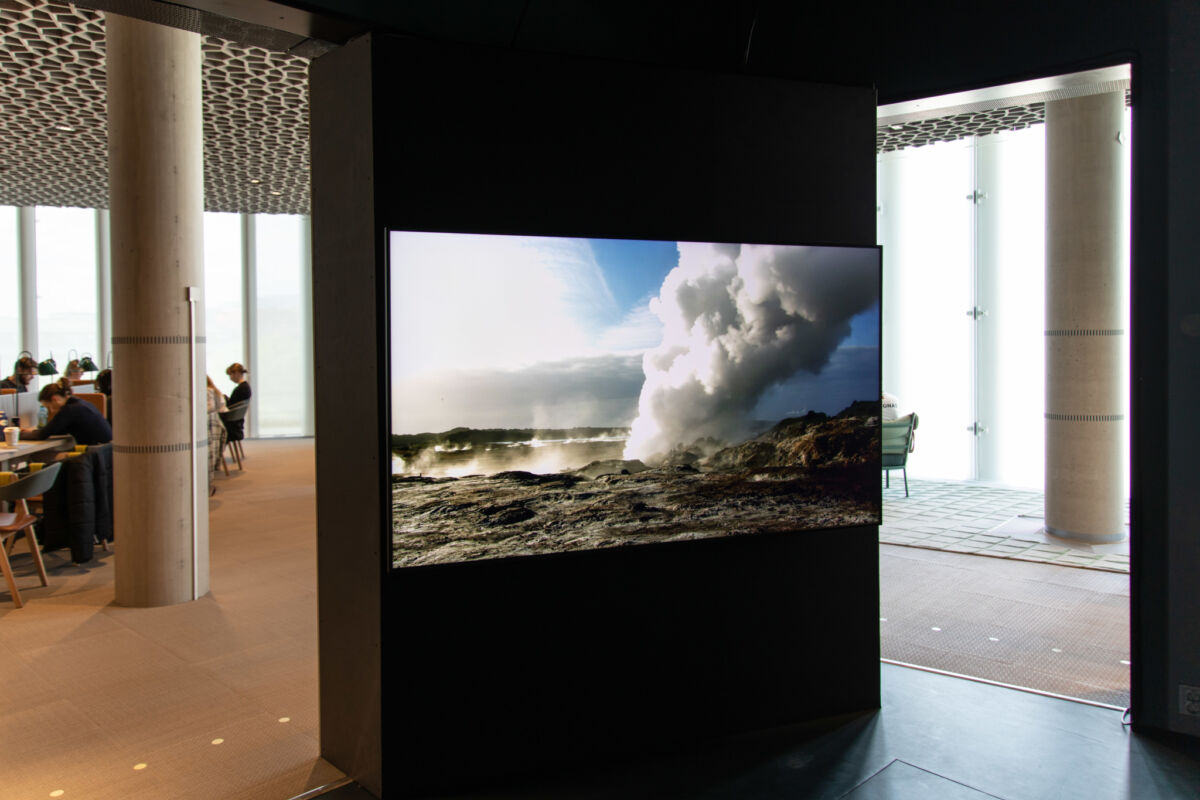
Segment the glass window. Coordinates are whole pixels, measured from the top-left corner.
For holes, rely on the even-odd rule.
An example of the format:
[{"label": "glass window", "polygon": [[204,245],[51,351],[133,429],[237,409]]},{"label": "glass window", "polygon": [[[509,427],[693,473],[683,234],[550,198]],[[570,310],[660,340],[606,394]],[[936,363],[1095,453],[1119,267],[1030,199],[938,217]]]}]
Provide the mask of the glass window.
[{"label": "glass window", "polygon": [[248,356],[244,351],[244,337],[242,246],[242,228],[241,215],[234,213],[210,213],[204,214],[204,285],[207,374],[226,395],[233,390],[233,384],[227,380],[225,370],[232,362],[247,362]]},{"label": "glass window", "polygon": [[306,363],[305,337],[312,336],[305,323],[309,317],[301,306],[308,296],[301,285],[306,273],[303,262],[307,251],[302,237],[308,232],[303,217],[294,215],[265,215],[256,215],[256,363],[247,363],[255,403],[251,413],[257,415],[257,434],[263,436],[306,434],[307,400],[311,387],[310,367]]},{"label": "glass window", "polygon": [[973,300],[973,268],[972,203],[967,198],[973,190],[973,151],[968,140],[930,145],[882,154],[878,160],[878,241],[883,247],[882,364],[883,391],[897,396],[900,414],[915,412],[919,417],[915,452],[908,458],[909,477],[967,480],[974,477],[974,441],[967,429],[974,420],[973,335],[971,318],[967,314]]},{"label": "glass window", "polygon": [[0,206],[0,288],[0,293],[9,297],[8,302],[0,303],[0,374],[7,376],[20,351],[19,278],[19,231],[18,208],[10,206]]},{"label": "glass window", "polygon": [[[33,355],[40,360],[53,356],[57,363],[60,377],[70,357],[87,353],[102,360],[104,355],[99,353],[96,213],[94,209],[38,207],[35,214],[37,279],[38,352]],[[42,377],[38,385],[43,385],[54,378]]]},{"label": "glass window", "polygon": [[977,137],[977,185],[984,194],[977,207],[977,303],[987,312],[977,323],[977,377],[979,422],[987,429],[978,438],[978,479],[1039,490],[1044,486],[1045,444],[1045,125],[1037,125],[1026,129]]}]

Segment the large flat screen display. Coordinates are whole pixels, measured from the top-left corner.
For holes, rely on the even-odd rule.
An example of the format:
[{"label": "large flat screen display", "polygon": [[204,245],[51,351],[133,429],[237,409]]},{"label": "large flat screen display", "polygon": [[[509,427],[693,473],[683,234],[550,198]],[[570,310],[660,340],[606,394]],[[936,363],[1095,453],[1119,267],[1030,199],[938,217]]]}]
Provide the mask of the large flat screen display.
[{"label": "large flat screen display", "polygon": [[880,524],[879,408],[880,250],[876,248],[574,238],[393,231],[389,240],[392,564],[407,567],[721,537]]}]

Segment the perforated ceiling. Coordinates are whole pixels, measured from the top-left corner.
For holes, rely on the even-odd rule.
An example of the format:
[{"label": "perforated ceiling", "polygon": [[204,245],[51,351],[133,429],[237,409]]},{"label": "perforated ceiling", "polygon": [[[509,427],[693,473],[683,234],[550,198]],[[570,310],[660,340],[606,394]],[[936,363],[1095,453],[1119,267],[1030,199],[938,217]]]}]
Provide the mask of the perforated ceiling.
[{"label": "perforated ceiling", "polygon": [[[100,12],[41,0],[0,0],[0,205],[39,205],[107,208],[108,202],[104,22]],[[306,214],[309,208],[307,59],[207,36],[203,37],[204,164],[206,209],[213,211]]]}]

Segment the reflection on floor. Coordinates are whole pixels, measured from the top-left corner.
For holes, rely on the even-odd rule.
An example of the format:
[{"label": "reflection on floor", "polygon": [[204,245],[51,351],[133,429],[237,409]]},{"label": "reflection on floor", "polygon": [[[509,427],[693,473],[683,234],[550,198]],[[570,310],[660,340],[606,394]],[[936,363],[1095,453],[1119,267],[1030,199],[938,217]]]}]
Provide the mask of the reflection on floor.
[{"label": "reflection on floor", "polygon": [[212,594],[195,602],[151,610],[113,606],[113,560],[118,554],[102,554],[85,569],[71,566],[64,553],[47,556],[51,585],[37,588],[30,557],[18,550],[13,560],[26,607],[15,610],[5,593],[0,598],[0,797],[135,800],[139,798],[285,799],[342,777],[340,772],[318,757],[315,561],[315,513],[312,440],[261,440],[246,443],[246,472],[217,479],[218,492],[210,504]]},{"label": "reflection on floor", "polygon": [[[1195,740],[1169,744],[1131,733],[1122,723],[1119,712],[889,665],[882,665],[883,706],[882,711],[736,737],[673,756],[611,761],[553,776],[518,782],[488,790],[453,795],[454,800],[603,800],[611,798],[693,798],[697,800],[910,800],[979,800],[983,798],[1081,800],[1175,800],[1200,796],[1200,747]],[[366,796],[349,787],[336,796],[354,800]]]},{"label": "reflection on floor", "polygon": [[902,481],[894,480],[883,491],[883,524],[880,529],[880,543],[948,551],[1125,573],[1129,571],[1128,541],[1110,545],[1089,545],[1063,540],[1044,532],[1044,496],[1041,492],[1008,488],[977,482],[945,481],[910,479],[907,498]]}]

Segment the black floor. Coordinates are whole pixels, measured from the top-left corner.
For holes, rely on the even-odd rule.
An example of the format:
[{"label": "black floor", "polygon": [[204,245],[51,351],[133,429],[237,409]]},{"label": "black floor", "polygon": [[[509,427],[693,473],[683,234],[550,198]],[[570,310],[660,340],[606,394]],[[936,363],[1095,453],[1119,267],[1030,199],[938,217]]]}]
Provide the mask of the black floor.
[{"label": "black floor", "polygon": [[[826,799],[831,800],[980,800],[993,797],[1008,800],[1135,798],[1141,800],[1200,798],[1200,741],[1161,742],[1123,728],[1119,712],[890,665],[882,665],[883,711],[807,726],[800,726],[736,738],[682,755],[600,764],[587,769],[444,798],[450,800],[566,800],[702,798],[714,800]],[[340,800],[362,800],[369,796],[356,787],[346,787],[324,797]]]}]

